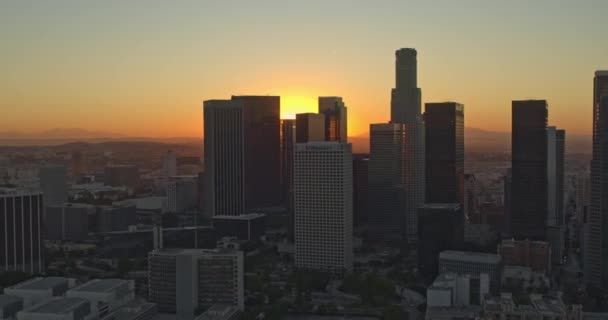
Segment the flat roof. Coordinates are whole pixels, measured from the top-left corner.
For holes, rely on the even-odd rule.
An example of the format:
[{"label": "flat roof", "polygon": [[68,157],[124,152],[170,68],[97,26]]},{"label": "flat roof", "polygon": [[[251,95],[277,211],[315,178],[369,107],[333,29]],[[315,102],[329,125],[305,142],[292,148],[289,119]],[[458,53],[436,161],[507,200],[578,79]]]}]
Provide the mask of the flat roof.
[{"label": "flat roof", "polygon": [[163,255],[201,255],[199,256],[210,254],[214,254],[218,255],[225,254],[233,254],[239,251],[238,250],[228,249],[220,248],[222,249],[190,249],[168,248],[164,248],[162,249],[158,249],[151,252],[152,254]]},{"label": "flat roof", "polygon": [[81,298],[63,297],[65,298],[60,298],[49,300],[41,304],[35,306],[26,310],[26,312],[35,313],[60,314],[63,314],[71,312],[83,304],[88,302],[88,300]]},{"label": "flat roof", "polygon": [[22,302],[23,300],[21,297],[9,295],[0,295],[0,308],[11,305],[18,302]]},{"label": "flat roof", "polygon": [[598,70],[596,71],[595,72],[595,76],[608,76],[608,70]]},{"label": "flat roof", "polygon": [[461,207],[459,203],[427,203],[420,207],[420,208],[429,209],[442,209],[459,210]]},{"label": "flat roof", "polygon": [[251,220],[267,216],[265,214],[257,213],[248,213],[250,214],[234,215],[217,215],[212,218],[214,219],[218,219],[237,220]]},{"label": "flat roof", "polygon": [[466,262],[489,263],[500,263],[502,259],[500,255],[494,254],[476,252],[458,251],[449,250],[441,252],[439,258],[442,259],[456,260]]},{"label": "flat roof", "polygon": [[37,278],[26,281],[20,283],[7,289],[31,290],[42,290],[51,289],[61,285],[69,283],[68,278],[58,277],[47,277],[45,278]]},{"label": "flat roof", "polygon": [[139,319],[137,317],[155,307],[157,305],[143,300],[133,300],[122,307],[112,314],[113,319],[120,320],[126,320]]},{"label": "flat roof", "polygon": [[94,279],[78,287],[71,290],[73,292],[100,292],[98,293],[108,292],[119,286],[124,284],[128,282],[127,280],[117,279]]}]

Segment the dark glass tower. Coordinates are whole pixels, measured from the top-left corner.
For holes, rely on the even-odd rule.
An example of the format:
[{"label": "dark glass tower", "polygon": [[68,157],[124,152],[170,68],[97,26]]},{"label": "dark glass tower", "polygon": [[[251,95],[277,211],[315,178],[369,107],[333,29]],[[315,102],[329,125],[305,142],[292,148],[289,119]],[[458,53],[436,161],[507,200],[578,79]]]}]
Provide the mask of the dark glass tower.
[{"label": "dark glass tower", "polygon": [[547,205],[548,200],[547,185],[547,123],[548,109],[546,100],[512,101],[512,174],[511,197],[511,233],[517,239],[546,240],[546,226],[548,210]]},{"label": "dark glass tower", "polygon": [[426,142],[425,149],[426,157],[426,203],[459,203],[464,206],[464,108],[462,104],[453,102],[445,102],[443,103],[426,103],[424,116],[426,132],[425,136]]},{"label": "dark glass tower", "polygon": [[337,141],[345,143],[347,142],[347,109],[341,97],[333,97],[318,97],[318,108],[319,114],[323,114],[325,117],[325,141]]},{"label": "dark glass tower", "polygon": [[585,259],[585,279],[587,283],[608,290],[608,71],[596,71],[594,79],[593,100],[593,150],[590,180],[591,184],[590,205],[588,217],[589,231]]}]

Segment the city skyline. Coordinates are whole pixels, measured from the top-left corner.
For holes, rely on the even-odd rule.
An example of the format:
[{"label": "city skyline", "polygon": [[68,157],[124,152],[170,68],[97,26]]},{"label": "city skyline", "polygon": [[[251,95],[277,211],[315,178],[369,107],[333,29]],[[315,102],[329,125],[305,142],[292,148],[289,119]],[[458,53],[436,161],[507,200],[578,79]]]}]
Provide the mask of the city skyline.
[{"label": "city skyline", "polygon": [[502,132],[510,131],[510,101],[530,98],[547,100],[550,105],[549,122],[575,135],[591,135],[590,78],[595,70],[605,69],[608,45],[601,43],[602,15],[608,4],[602,1],[575,3],[553,1],[496,3],[472,1],[461,4],[443,2],[441,6],[410,2],[392,2],[374,6],[361,2],[350,2],[346,10],[340,1],[322,5],[318,2],[303,4],[271,1],[253,4],[244,1],[238,11],[225,4],[189,2],[178,6],[158,2],[142,15],[140,3],[104,2],[95,8],[69,1],[38,3],[20,1],[2,3],[0,35],[7,40],[4,60],[0,64],[6,72],[0,83],[7,93],[0,100],[3,115],[0,124],[4,131],[34,132],[54,128],[84,127],[95,131],[114,132],[130,136],[201,137],[202,101],[213,98],[227,98],[234,94],[281,95],[281,117],[316,111],[318,96],[342,96],[349,106],[349,136],[367,135],[369,123],[387,122],[390,117],[390,92],[394,81],[392,52],[401,47],[417,48],[419,85],[422,89],[422,103],[440,101],[459,101],[467,106],[466,121],[469,127]]}]

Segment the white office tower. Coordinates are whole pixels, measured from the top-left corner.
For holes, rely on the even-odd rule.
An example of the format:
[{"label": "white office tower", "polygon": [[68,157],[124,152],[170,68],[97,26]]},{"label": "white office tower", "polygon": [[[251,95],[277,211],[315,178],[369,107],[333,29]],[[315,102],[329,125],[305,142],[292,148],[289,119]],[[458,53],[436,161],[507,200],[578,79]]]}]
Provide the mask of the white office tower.
[{"label": "white office tower", "polygon": [[163,159],[163,173],[164,177],[169,177],[177,175],[177,160],[175,152],[171,150],[168,150]]},{"label": "white office tower", "polygon": [[352,149],[350,144],[335,142],[310,142],[308,143],[296,144],[294,164],[295,240],[295,263],[298,268],[339,273],[352,270],[353,262],[352,162]]},{"label": "white office tower", "polygon": [[112,279],[94,279],[68,291],[66,294],[66,298],[80,298],[85,299],[90,302],[91,308],[91,312],[97,319],[106,319],[108,316],[135,299],[134,289],[135,285],[133,280]]},{"label": "white office tower", "polygon": [[425,200],[425,149],[424,124],[421,114],[421,92],[417,85],[417,53],[415,49],[404,48],[396,51],[395,76],[396,84],[391,93],[391,123],[406,124],[406,139],[405,156],[407,160],[405,164],[406,190],[405,198],[406,232],[408,242],[413,243],[417,242],[417,218],[418,208],[424,204]]},{"label": "white office tower", "polygon": [[158,310],[163,313],[175,313],[178,319],[193,319],[195,311],[202,307],[208,307],[215,304],[231,305],[244,310],[244,268],[242,251],[223,249],[208,250],[200,249],[161,249],[150,252],[148,257],[149,263],[149,301],[157,304]]},{"label": "white office tower", "polygon": [[39,168],[39,172],[40,188],[44,196],[45,203],[45,207],[62,205],[68,201],[67,167],[54,165],[52,166],[44,166]]}]

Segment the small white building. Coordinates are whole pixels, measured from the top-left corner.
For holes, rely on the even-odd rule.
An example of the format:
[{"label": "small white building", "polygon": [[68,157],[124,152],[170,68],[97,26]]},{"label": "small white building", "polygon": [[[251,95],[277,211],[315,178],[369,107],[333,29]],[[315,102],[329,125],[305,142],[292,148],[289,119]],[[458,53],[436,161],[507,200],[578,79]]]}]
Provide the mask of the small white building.
[{"label": "small white building", "polygon": [[475,305],[481,305],[485,297],[489,292],[489,275],[486,273],[475,275],[468,274],[460,275],[453,273],[442,273],[437,277],[433,283],[427,290],[427,307],[455,307]]},{"label": "small white building", "polygon": [[100,319],[105,319],[108,315],[112,313],[129,302],[135,299],[134,290],[134,281],[117,279],[95,279],[68,291],[65,297],[72,298],[83,298],[90,302],[92,314]]}]

